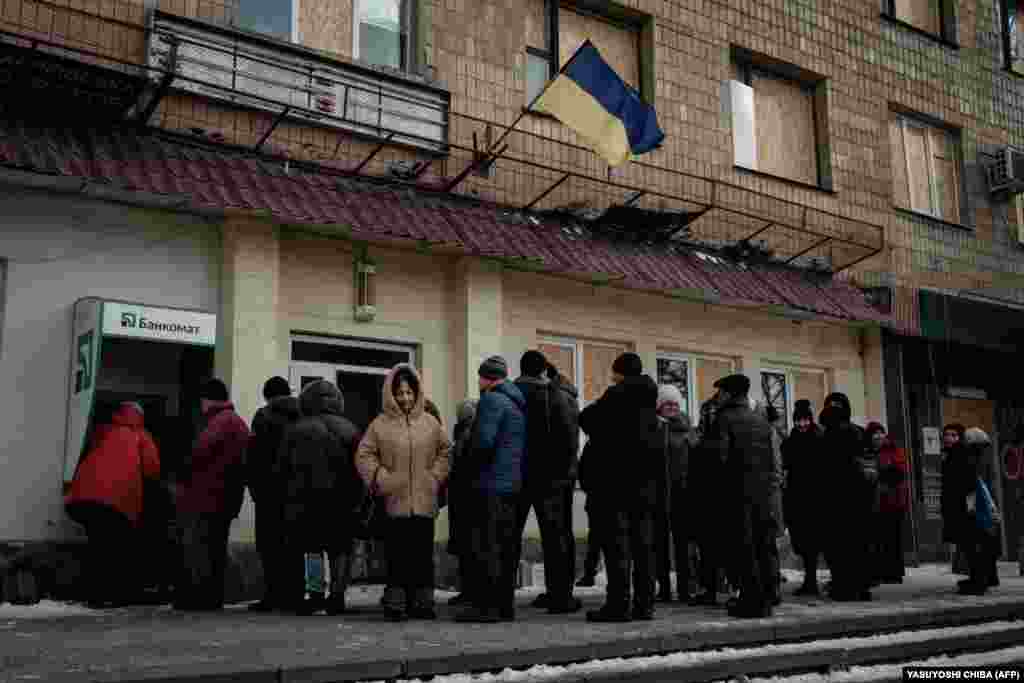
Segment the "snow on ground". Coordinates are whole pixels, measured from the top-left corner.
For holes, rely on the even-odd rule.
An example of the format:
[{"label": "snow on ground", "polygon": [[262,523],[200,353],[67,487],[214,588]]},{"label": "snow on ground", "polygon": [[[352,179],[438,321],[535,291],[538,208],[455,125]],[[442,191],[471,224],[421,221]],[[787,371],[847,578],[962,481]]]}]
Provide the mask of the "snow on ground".
[{"label": "snow on ground", "polygon": [[865,683],[873,681],[903,680],[903,668],[908,667],[943,667],[966,666],[987,666],[1009,664],[1018,664],[1024,660],[1024,647],[1015,647],[996,651],[953,656],[941,656],[922,660],[866,667],[853,667],[845,671],[837,671],[827,674],[809,674],[787,677],[755,678],[747,679],[747,683]]},{"label": "snow on ground", "polygon": [[[1019,622],[1003,621],[974,626],[941,628],[881,635],[765,646],[754,648],[726,648],[710,651],[679,652],[666,655],[598,660],[562,666],[538,665],[525,670],[506,669],[499,673],[465,674],[454,674],[435,677],[431,683],[542,683],[554,681],[581,681],[596,674],[627,673],[641,671],[668,671],[680,667],[742,660],[756,656],[774,655],[781,656],[801,654],[821,647],[826,644],[830,647],[852,648],[920,642],[941,637],[962,637],[999,632],[1020,627]],[[792,683],[806,683],[826,679],[816,678]]]},{"label": "snow on ground", "polygon": [[29,619],[50,618],[69,616],[78,616],[99,615],[104,612],[91,609],[78,605],[48,600],[44,600],[34,605],[22,606],[4,603],[0,605],[0,621]]}]

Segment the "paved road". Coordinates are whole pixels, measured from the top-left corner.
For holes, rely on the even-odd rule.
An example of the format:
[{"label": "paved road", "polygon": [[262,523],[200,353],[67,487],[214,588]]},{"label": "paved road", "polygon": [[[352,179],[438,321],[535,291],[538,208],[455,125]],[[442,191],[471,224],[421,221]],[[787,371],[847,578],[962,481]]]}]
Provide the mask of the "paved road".
[{"label": "paved road", "polygon": [[[523,664],[562,662],[747,642],[761,642],[939,622],[950,623],[986,618],[994,608],[1004,616],[1024,616],[1024,579],[1005,575],[1002,586],[987,597],[962,597],[951,592],[956,577],[931,570],[913,573],[904,585],[880,587],[872,603],[841,604],[789,596],[772,619],[740,622],[727,617],[722,610],[678,606],[662,607],[655,622],[613,625],[585,623],[583,614],[556,617],[527,607],[531,594],[522,592],[520,619],[512,624],[466,625],[452,623],[445,607],[440,622],[413,622],[397,625],[382,620],[375,606],[380,588],[360,587],[352,589],[353,612],[343,617],[300,617],[250,614],[239,606],[213,615],[178,614],[166,608],[137,608],[57,618],[12,618],[11,610],[0,605],[0,681],[119,681],[222,673],[225,681],[269,682],[385,678],[410,671],[439,673]],[[603,599],[599,589],[583,593],[587,607],[597,607]]]}]

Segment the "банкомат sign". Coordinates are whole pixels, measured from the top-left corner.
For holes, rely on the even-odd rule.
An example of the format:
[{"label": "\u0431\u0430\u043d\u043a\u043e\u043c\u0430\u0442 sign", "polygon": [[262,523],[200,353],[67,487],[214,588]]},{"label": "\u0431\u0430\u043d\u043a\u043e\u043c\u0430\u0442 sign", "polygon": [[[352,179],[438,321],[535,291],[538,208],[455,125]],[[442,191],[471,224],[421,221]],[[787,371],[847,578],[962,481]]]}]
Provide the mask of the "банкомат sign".
[{"label": "\u0431\u0430\u043d\u043a\u043e\u043c\u0430\u0442 sign", "polygon": [[108,336],[125,337],[145,340],[162,341],[207,346],[216,346],[216,314],[174,309],[158,308],[134,304],[105,301],[103,308],[103,335]]}]

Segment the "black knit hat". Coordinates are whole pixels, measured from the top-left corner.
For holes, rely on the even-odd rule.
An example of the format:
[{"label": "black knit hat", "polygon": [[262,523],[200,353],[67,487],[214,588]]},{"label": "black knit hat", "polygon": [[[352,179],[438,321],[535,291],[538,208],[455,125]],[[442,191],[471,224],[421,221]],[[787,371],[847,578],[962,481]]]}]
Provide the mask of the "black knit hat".
[{"label": "black knit hat", "polygon": [[612,371],[625,377],[632,377],[639,376],[643,373],[642,359],[635,353],[631,352],[627,352],[620,355],[614,362],[612,366]]},{"label": "black knit hat", "polygon": [[508,367],[507,363],[503,357],[497,355],[487,358],[481,365],[478,371],[479,376],[491,380],[502,380],[508,378]]},{"label": "black knit hat", "polygon": [[291,389],[287,380],[279,376],[274,376],[267,380],[263,387],[263,396],[268,401],[278,397],[291,395]]},{"label": "black knit hat", "polygon": [[814,416],[810,401],[806,399],[796,400],[794,404],[793,420],[808,419],[813,421]]},{"label": "black knit hat", "polygon": [[522,375],[530,377],[539,377],[543,376],[545,370],[548,365],[548,361],[540,351],[534,350],[528,350],[522,355],[520,363],[520,371]]},{"label": "black knit hat", "polygon": [[742,374],[733,374],[720,379],[714,383],[714,388],[719,388],[735,396],[743,396],[748,394],[750,389],[751,383],[749,378]]},{"label": "black knit hat", "polygon": [[199,394],[199,398],[213,401],[229,401],[229,395],[228,390],[224,382],[217,378],[213,378],[205,382],[202,387]]}]

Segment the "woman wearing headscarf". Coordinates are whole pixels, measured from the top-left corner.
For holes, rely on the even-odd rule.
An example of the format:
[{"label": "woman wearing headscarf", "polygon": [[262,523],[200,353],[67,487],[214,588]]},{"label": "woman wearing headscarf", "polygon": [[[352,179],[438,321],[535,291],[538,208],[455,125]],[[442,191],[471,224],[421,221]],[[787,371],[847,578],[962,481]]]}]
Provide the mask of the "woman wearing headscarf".
[{"label": "woman wearing headscarf", "polygon": [[388,583],[383,601],[385,608],[393,619],[419,618],[434,619],[434,524],[438,511],[438,495],[448,476],[450,442],[442,425],[424,410],[425,399],[420,376],[410,364],[398,364],[388,374],[382,390],[383,412],[370,424],[358,449],[357,462],[359,471],[371,492],[384,498],[388,518],[385,540],[388,551]]},{"label": "woman wearing headscarf", "polygon": [[459,404],[456,411],[457,420],[453,433],[453,447],[451,453],[450,475],[447,487],[447,501],[449,525],[449,538],[447,548],[449,553],[456,556],[458,560],[458,587],[461,592],[448,602],[452,605],[459,605],[467,603],[467,589],[470,583],[468,572],[471,563],[467,555],[468,549],[464,503],[465,495],[464,488],[465,482],[461,480],[458,463],[468,448],[478,403],[476,399],[466,399]]},{"label": "woman wearing headscarf", "polygon": [[683,400],[681,392],[674,385],[660,385],[658,391],[656,410],[658,417],[659,441],[662,446],[664,465],[664,481],[660,483],[656,506],[655,529],[656,575],[658,586],[657,601],[662,602],[672,602],[671,572],[673,561],[676,569],[676,592],[680,601],[685,602],[690,599],[690,588],[689,543],[691,539],[692,511],[688,509],[690,503],[687,488],[689,468],[689,439],[690,421],[681,411]]},{"label": "woman wearing headscarf", "polygon": [[815,423],[810,401],[798,400],[795,404],[793,415],[794,428],[781,446],[785,483],[783,498],[783,508],[785,523],[789,531],[794,552],[801,558],[805,574],[802,586],[796,590],[796,595],[818,595],[817,570],[819,560],[824,548],[825,533],[820,518],[827,493],[823,493],[822,482],[827,474],[827,462],[822,444],[823,430]]},{"label": "woman wearing headscarf", "polygon": [[876,517],[875,537],[876,583],[902,583],[905,574],[902,541],[904,519],[909,509],[910,502],[909,485],[909,462],[904,450],[898,447],[886,433],[885,427],[877,422],[870,422],[866,428],[869,450],[878,461],[879,505]]}]

